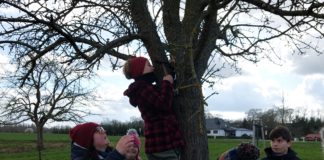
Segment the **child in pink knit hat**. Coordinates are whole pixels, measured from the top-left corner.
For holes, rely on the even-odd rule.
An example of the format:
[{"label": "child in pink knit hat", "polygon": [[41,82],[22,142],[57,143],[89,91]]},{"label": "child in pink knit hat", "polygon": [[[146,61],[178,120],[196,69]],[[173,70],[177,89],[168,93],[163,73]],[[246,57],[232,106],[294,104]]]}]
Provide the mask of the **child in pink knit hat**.
[{"label": "child in pink knit hat", "polygon": [[127,131],[127,135],[130,135],[134,138],[133,143],[134,143],[132,147],[133,147],[136,154],[135,160],[140,160],[140,155],[139,157],[140,150],[140,146],[141,144],[139,136],[136,130],[137,129],[130,129]]}]

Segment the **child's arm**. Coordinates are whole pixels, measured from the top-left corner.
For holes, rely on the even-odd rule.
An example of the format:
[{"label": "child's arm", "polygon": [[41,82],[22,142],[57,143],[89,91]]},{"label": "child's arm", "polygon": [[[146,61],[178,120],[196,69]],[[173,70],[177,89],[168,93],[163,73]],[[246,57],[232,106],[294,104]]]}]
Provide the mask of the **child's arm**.
[{"label": "child's arm", "polygon": [[156,109],[156,110],[165,111],[169,111],[172,106],[173,96],[173,86],[169,81],[165,80],[163,80],[161,86],[161,90],[158,90],[153,87],[155,86],[150,85],[146,85],[142,90],[140,93],[140,95],[142,98],[142,102],[138,102],[146,105],[148,105],[147,104]]},{"label": "child's arm", "polygon": [[134,139],[133,136],[129,135],[125,135],[127,136],[124,136],[117,142],[116,149],[111,152],[106,156],[108,157],[105,157],[105,160],[124,160],[129,148],[130,148],[133,143]]},{"label": "child's arm", "polygon": [[114,150],[108,154],[106,158],[105,156],[105,160],[123,160],[126,158],[124,156],[120,154],[117,150]]}]

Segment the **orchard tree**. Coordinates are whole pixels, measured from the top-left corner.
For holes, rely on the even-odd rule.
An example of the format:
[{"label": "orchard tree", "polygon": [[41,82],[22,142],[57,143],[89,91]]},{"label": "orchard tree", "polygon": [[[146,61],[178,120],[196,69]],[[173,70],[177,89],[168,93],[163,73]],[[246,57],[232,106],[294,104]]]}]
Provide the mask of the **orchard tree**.
[{"label": "orchard tree", "polygon": [[87,103],[93,97],[91,94],[92,90],[84,87],[81,80],[89,78],[89,73],[75,70],[69,66],[63,65],[54,61],[46,60],[43,57],[37,60],[40,61],[36,64],[22,87],[16,87],[22,82],[18,79],[21,71],[16,72],[15,77],[8,73],[7,77],[4,77],[2,82],[6,84],[6,90],[2,92],[0,107],[0,125],[15,125],[24,122],[31,122],[36,126],[37,140],[37,148],[40,152],[44,147],[43,138],[43,131],[45,124],[53,122],[79,122],[83,121],[83,117],[90,114]]},{"label": "orchard tree", "polygon": [[321,28],[324,22],[324,3],[319,0],[212,0],[91,0],[22,0],[18,1],[10,0],[0,0],[0,45],[19,63],[19,67],[27,68],[25,74],[22,78],[22,87],[35,68],[33,64],[37,64],[39,59],[47,54],[55,54],[62,63],[80,66],[80,69],[92,70],[106,59],[110,60],[113,69],[118,69],[122,64],[121,60],[126,60],[132,56],[148,54],[156,70],[157,77],[162,77],[164,73],[163,66],[170,72],[174,72],[176,80],[175,87],[177,93],[174,100],[174,105],[186,143],[186,147],[182,154],[182,158],[188,160],[205,160],[209,158],[204,116],[204,96],[202,90],[202,83],[213,83],[225,61],[235,65],[239,61],[243,59],[256,62],[263,58],[274,60],[278,55],[274,40],[284,40],[292,52],[303,53],[310,50],[321,53],[315,42],[323,37],[324,32]]}]

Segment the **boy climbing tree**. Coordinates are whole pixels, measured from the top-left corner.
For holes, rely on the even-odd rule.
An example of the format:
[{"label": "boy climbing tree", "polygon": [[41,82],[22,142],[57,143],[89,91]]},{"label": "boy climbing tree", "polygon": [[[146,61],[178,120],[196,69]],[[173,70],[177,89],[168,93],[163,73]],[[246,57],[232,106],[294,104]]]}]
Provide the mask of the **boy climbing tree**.
[{"label": "boy climbing tree", "polygon": [[123,70],[127,79],[133,79],[135,80],[124,93],[124,95],[128,96],[131,105],[138,107],[144,120],[145,152],[149,160],[156,160],[160,159],[169,160],[180,160],[180,152],[184,145],[184,140],[182,139],[182,135],[179,128],[178,122],[175,115],[172,104],[173,98],[173,77],[168,74],[164,76],[159,88],[153,84],[157,79],[154,73],[154,68],[146,58],[142,57],[136,57],[128,60],[125,64]]}]

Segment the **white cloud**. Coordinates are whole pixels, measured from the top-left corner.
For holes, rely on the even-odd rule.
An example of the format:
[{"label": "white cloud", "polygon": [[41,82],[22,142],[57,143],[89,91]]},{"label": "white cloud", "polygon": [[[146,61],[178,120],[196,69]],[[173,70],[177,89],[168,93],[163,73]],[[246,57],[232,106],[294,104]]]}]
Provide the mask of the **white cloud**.
[{"label": "white cloud", "polygon": [[0,63],[8,63],[9,61],[8,57],[3,53],[0,53]]},{"label": "white cloud", "polygon": [[245,112],[252,108],[261,108],[270,106],[275,102],[273,101],[277,101],[280,94],[280,89],[278,85],[275,81],[261,79],[257,77],[251,76],[237,76],[239,77],[234,77],[223,80],[223,84],[219,85],[215,87],[220,94],[213,97],[208,100],[209,108],[210,110],[225,111],[238,111]]},{"label": "white cloud", "polygon": [[323,74],[324,76],[324,67],[323,63],[324,59],[324,55],[319,55],[312,53],[308,53],[310,54],[302,55],[296,55],[292,56],[292,58],[294,66],[294,71],[299,74],[303,75],[314,74]]},{"label": "white cloud", "polygon": [[[219,84],[214,87],[220,94],[213,97],[208,100],[209,105],[207,108],[212,112],[217,112],[225,116],[230,112],[237,112],[242,114],[252,108],[268,109],[273,107],[274,105],[279,106],[282,104],[281,100],[283,95],[285,96],[286,106],[298,110],[301,108],[307,108],[307,115],[311,116],[320,111],[324,111],[324,101],[322,97],[324,97],[324,73],[321,68],[323,68],[320,64],[324,56],[320,56],[308,55],[309,59],[302,57],[298,57],[290,58],[293,57],[287,54],[284,56],[291,57],[279,63],[282,65],[277,65],[267,60],[262,60],[259,64],[254,64],[250,62],[243,62],[239,64],[242,69],[243,74],[224,79],[221,84]],[[298,71],[300,71],[304,69],[303,74],[294,74]],[[209,93],[211,91],[205,91],[205,93]],[[230,119],[235,119],[235,115]]]},{"label": "white cloud", "polygon": [[127,80],[124,76],[121,69],[113,72],[109,66],[105,66],[100,67],[96,72],[98,76],[95,80],[95,84],[97,88],[96,94],[98,102],[95,102],[92,112],[96,114],[101,114],[98,116],[92,116],[88,119],[97,122],[101,122],[108,119],[112,120],[114,119],[122,121],[128,121],[132,117],[140,117],[140,113],[138,109],[130,105],[128,101],[128,97],[124,96],[123,93],[128,87],[132,80]]},{"label": "white cloud", "polygon": [[323,101],[324,93],[324,75],[310,75],[312,76],[307,76],[304,78],[302,83],[297,86],[295,90],[292,91],[288,97],[288,104],[292,106],[299,107],[304,107],[309,109],[310,110],[324,110],[324,99]]},{"label": "white cloud", "polygon": [[15,68],[15,66],[11,64],[10,65],[10,61],[7,55],[3,53],[0,52],[0,74],[1,78],[7,71],[13,71]]},{"label": "white cloud", "polygon": [[92,112],[95,114],[100,114],[97,116],[93,116],[88,119],[93,119],[97,121],[95,122],[101,122],[108,119],[112,120],[129,121],[131,117],[140,117],[140,113],[138,109],[132,106],[128,103],[128,98],[124,97],[117,101],[107,101],[96,107],[93,107]]},{"label": "white cloud", "polygon": [[233,112],[224,111],[226,112],[222,111],[210,111],[211,114],[218,117],[229,120],[242,120],[245,116],[245,112],[237,112],[231,111]]}]

